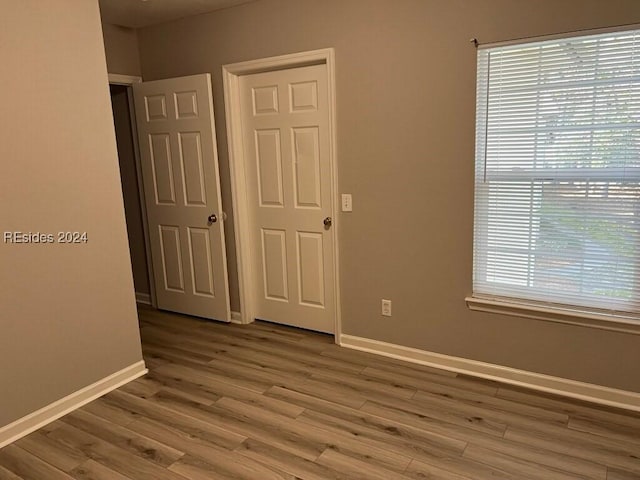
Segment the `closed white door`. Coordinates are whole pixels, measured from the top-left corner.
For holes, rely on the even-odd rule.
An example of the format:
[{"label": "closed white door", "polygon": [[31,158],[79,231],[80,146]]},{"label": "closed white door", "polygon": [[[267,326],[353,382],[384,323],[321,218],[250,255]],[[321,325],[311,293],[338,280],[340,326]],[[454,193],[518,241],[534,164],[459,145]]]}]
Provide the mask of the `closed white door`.
[{"label": "closed white door", "polygon": [[248,75],[240,77],[241,115],[251,233],[255,311],[256,318],[329,333],[335,331],[334,248],[332,230],[331,179],[328,94],[326,64]]},{"label": "closed white door", "polygon": [[135,111],[138,134],[156,294],[158,308],[217,320],[230,321],[230,312],[223,218],[221,202],[210,74],[191,76],[134,84]]}]

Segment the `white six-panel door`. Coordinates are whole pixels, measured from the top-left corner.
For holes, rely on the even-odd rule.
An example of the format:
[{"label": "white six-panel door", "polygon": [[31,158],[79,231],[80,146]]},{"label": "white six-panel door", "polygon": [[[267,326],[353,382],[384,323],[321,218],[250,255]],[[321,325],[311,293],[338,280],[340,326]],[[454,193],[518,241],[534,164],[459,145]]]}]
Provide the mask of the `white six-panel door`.
[{"label": "white six-panel door", "polygon": [[214,121],[210,74],[191,76],[134,84],[135,108],[153,267],[158,308],[229,322],[230,314],[226,258]]},{"label": "white six-panel door", "polygon": [[333,267],[334,248],[331,230],[331,167],[329,157],[329,115],[326,64],[241,76],[240,81],[240,100],[251,235],[255,308],[255,318],[326,332],[334,332],[335,298]]}]

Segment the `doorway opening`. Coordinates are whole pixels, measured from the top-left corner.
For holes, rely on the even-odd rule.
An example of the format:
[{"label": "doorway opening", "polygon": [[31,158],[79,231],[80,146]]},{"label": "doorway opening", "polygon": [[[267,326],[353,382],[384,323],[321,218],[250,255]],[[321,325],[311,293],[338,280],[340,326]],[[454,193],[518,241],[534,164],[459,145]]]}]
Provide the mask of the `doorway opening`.
[{"label": "doorway opening", "polygon": [[118,157],[131,262],[135,291],[135,296],[138,303],[152,306],[156,305],[147,229],[146,212],[144,207],[140,168],[138,159],[139,154],[133,106],[132,84],[142,81],[139,77],[127,77],[119,75],[109,75],[109,86],[116,138]]}]

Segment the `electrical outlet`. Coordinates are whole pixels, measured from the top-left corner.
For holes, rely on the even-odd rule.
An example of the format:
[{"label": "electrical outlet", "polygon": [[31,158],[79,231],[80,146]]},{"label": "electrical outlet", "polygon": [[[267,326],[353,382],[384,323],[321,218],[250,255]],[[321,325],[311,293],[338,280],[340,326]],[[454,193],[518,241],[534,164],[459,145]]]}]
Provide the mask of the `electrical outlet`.
[{"label": "electrical outlet", "polygon": [[389,316],[389,318],[392,314],[392,304],[391,300],[383,299],[382,298],[381,307],[381,314],[384,316]]},{"label": "electrical outlet", "polygon": [[351,212],[352,210],[352,195],[350,194],[342,194],[341,196],[342,210],[344,212]]}]

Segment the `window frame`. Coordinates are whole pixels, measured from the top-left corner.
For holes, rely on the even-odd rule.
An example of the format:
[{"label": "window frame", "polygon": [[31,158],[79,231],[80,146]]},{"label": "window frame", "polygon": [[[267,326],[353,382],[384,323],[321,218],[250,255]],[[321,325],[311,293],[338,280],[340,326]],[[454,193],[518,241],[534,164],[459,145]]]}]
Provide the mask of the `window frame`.
[{"label": "window frame", "polygon": [[[629,313],[586,307],[582,307],[535,300],[527,300],[495,294],[479,293],[475,292],[464,298],[469,310],[492,313],[595,328],[606,330],[640,335],[640,312]],[[576,37],[640,30],[640,23],[608,28],[586,30],[484,44],[478,46],[478,51],[500,47]],[[478,226],[479,209],[483,208],[484,204],[479,204],[476,197],[474,208],[474,259],[473,263],[474,279],[477,272],[478,264],[486,268],[487,261],[477,262],[478,255],[488,255],[487,251],[476,251],[476,244],[479,230],[488,228],[488,224]],[[487,148],[487,130],[479,131],[476,127],[474,171],[478,168],[477,161],[477,152]],[[476,93],[476,119],[483,115],[488,115],[488,105],[484,103],[479,89]],[[489,72],[487,67],[486,73],[478,69],[476,87],[480,88],[481,77],[489,89]],[[476,179],[473,186],[477,185]]]}]

